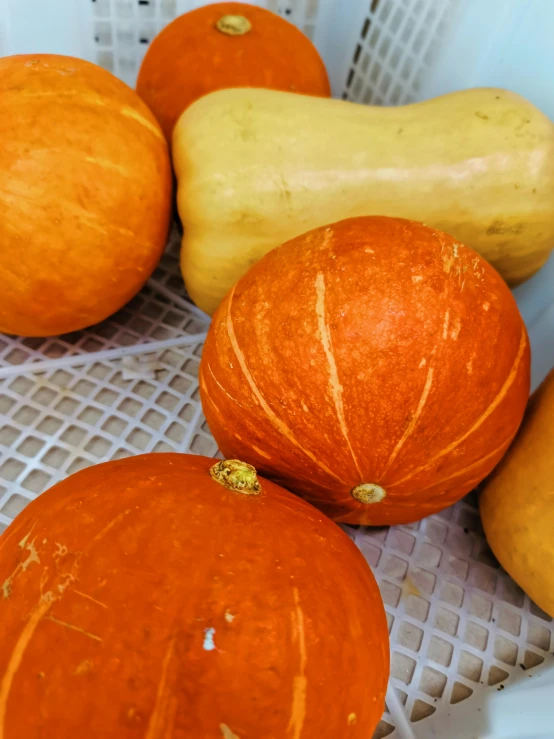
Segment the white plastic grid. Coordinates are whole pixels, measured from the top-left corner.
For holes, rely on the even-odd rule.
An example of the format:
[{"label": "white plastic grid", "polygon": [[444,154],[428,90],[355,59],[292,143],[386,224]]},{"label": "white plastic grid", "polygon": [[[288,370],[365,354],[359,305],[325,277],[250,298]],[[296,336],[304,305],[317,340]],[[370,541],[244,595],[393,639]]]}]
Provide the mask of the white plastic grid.
[{"label": "white plastic grid", "polygon": [[[433,714],[438,708],[461,702],[486,686],[502,686],[510,676],[554,660],[550,651],[554,647],[552,619],[533,603],[499,566],[485,542],[477,509],[477,494],[473,493],[454,506],[415,524],[374,530],[363,528],[352,530],[352,537],[370,564],[379,582],[388,615],[391,641],[391,681],[411,721],[416,723]],[[382,737],[392,734],[394,727],[385,716],[375,736]]]},{"label": "white plastic grid", "polygon": [[364,20],[346,81],[343,98],[366,104],[385,105],[407,104],[416,100],[423,81],[428,73],[448,27],[453,22],[460,0],[370,0],[367,15]]},{"label": "white plastic grid", "polygon": [[[0,338],[0,532],[35,495],[64,477],[89,464],[147,451],[188,451],[215,456],[218,450],[205,424],[198,401],[197,370],[207,318],[186,300],[178,267],[178,233],[174,229],[168,250],[153,278],[135,299],[114,317],[86,331],[50,339]],[[419,738],[427,735],[417,722],[484,690],[537,665],[551,662],[553,624],[498,567],[484,541],[473,494],[452,508],[417,524],[384,529],[345,528],[364,554],[378,578],[388,614],[391,633],[392,683]],[[461,0],[369,0],[343,96],[362,102],[398,104],[414,101],[448,24],[452,23]],[[84,0],[91,13],[96,60],[132,85],[148,42],[171,18],[201,3],[190,0]],[[323,0],[270,0],[258,2],[292,20],[313,38]],[[394,730],[394,720],[387,711],[374,737],[408,737],[410,729]],[[33,373],[29,363],[58,361],[62,357],[82,363]],[[123,357],[122,346],[138,353],[135,358]],[[117,359],[96,354],[114,350]]]},{"label": "white plastic grid", "polygon": [[[414,101],[448,27],[455,19],[461,0],[368,0],[368,6],[354,51],[352,62],[341,91],[343,98],[370,104],[403,104]],[[139,68],[149,43],[160,30],[177,16],[203,4],[192,0],[90,0],[93,37],[94,61],[134,86]],[[321,12],[322,0],[253,0],[255,4],[265,7],[297,25],[313,41]]]},{"label": "white plastic grid", "polygon": [[[197,376],[207,319],[185,299],[177,258],[179,234],[175,228],[168,249],[153,279],[127,307],[100,325],[65,337],[30,341],[4,336],[0,371],[10,375],[0,380],[0,531],[10,522],[30,500],[63,477],[91,464],[144,452],[185,451],[213,456],[218,453],[200,409]],[[499,567],[485,544],[473,495],[448,510],[412,525],[375,529],[344,527],[363,553],[379,581],[388,616],[391,636],[391,682],[413,723],[432,715],[438,707],[460,702],[485,686],[501,683],[514,672],[533,667],[551,658],[553,621],[538,609]],[[39,361],[59,362],[60,355],[82,363],[78,366],[54,367],[42,372],[33,371],[32,364]],[[374,737],[394,736],[394,721],[387,712]],[[97,352],[109,349],[119,354],[116,358],[99,361]],[[132,347],[139,355],[131,362],[117,347]],[[159,349],[159,342],[180,342],[168,348]]]}]

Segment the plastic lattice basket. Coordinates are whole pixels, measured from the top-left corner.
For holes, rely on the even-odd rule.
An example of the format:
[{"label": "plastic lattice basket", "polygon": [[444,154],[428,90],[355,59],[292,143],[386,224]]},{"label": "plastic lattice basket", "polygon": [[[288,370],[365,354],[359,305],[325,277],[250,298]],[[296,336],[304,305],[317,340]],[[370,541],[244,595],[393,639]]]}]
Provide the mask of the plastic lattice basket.
[{"label": "plastic lattice basket", "polygon": [[[83,332],[47,339],[0,338],[0,529],[8,525],[27,503],[51,485],[87,465],[144,452],[187,451],[216,457],[218,451],[202,415],[196,379],[208,318],[187,300],[178,266],[179,233],[174,229],[166,252],[155,274],[137,297],[110,319]],[[386,528],[344,527],[369,562],[379,582],[390,624],[392,669],[386,712],[375,737],[516,737],[536,735],[494,723],[492,708],[501,688],[515,686],[553,665],[553,621],[530,601],[498,565],[485,544],[473,493],[451,508],[415,524]],[[452,55],[474,44],[476,13],[491,13],[473,0],[294,0],[268,0],[262,4],[298,24],[317,44],[329,69],[335,95],[369,104],[404,104],[444,90],[447,72],[453,88],[479,84],[502,84],[498,63],[509,29],[535,22],[516,0],[504,2],[495,43],[487,47],[488,68],[477,59],[471,70]],[[132,86],[148,41],[176,15],[200,4],[178,0],[27,0],[21,3],[9,0],[0,18],[0,53],[47,51],[82,56],[110,69]],[[554,360],[554,308],[551,289],[554,267],[552,258],[538,275],[516,291],[535,354],[533,381],[535,386]],[[514,88],[554,115],[554,103],[543,101],[550,88],[526,87],[517,76]],[[554,6],[542,4],[541,27],[545,27],[544,13],[554,21]]]}]

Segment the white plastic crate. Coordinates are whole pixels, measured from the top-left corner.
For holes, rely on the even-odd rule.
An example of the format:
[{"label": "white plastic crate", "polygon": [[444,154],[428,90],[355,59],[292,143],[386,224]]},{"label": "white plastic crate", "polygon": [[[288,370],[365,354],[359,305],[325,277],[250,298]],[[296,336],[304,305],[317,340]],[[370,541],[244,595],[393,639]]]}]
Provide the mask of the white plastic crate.
[{"label": "white plastic crate", "polygon": [[[380,583],[390,623],[392,672],[385,716],[374,736],[404,739],[431,737],[521,739],[554,737],[554,718],[548,672],[554,665],[553,621],[534,605],[497,565],[485,543],[473,494],[449,509],[414,525],[375,529],[344,527],[366,557]],[[98,462],[149,451],[190,451],[215,457],[218,451],[202,416],[197,384],[198,364],[209,320],[186,299],[178,266],[179,234],[174,230],[161,264],[143,291],[114,317],[86,331],[48,339],[17,339],[0,335],[0,531],[38,494],[73,471]],[[526,96],[554,119],[554,52],[548,31],[554,27],[554,3],[547,0],[331,0],[270,0],[255,2],[283,15],[313,38],[326,62],[336,96],[369,104],[403,104],[456,89],[479,85],[505,86]],[[0,55],[37,51],[72,54],[101,64],[133,86],[142,57],[152,37],[175,16],[204,3],[185,0],[6,0],[0,4]],[[535,387],[554,363],[554,262],[552,257],[539,274],[514,291],[530,333]]]}]

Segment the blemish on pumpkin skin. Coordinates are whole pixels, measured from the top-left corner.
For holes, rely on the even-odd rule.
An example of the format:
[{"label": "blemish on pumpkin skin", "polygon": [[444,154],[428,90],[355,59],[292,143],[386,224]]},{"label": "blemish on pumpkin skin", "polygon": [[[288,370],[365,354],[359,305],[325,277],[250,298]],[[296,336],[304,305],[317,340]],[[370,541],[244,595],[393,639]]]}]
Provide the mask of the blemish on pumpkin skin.
[{"label": "blemish on pumpkin skin", "polygon": [[103,602],[99,601],[91,596],[74,589],[73,592],[74,593],[93,602],[102,607],[105,609],[109,609],[109,607],[105,604]]},{"label": "blemish on pumpkin skin", "polygon": [[448,274],[449,274],[455,261],[453,256],[443,256],[443,271]]},{"label": "blemish on pumpkin skin", "polygon": [[35,524],[34,523],[31,529],[28,534],[24,536],[22,540],[20,541],[18,546],[22,549],[25,548],[27,542],[32,533]]},{"label": "blemish on pumpkin skin", "polygon": [[355,724],[357,719],[356,714],[354,713],[350,713],[348,717],[348,725],[350,726]]},{"label": "blemish on pumpkin skin", "polygon": [[212,651],[216,649],[214,641],[214,637],[216,630],[211,627],[204,629],[204,634],[203,649],[206,651]]},{"label": "blemish on pumpkin skin", "polygon": [[333,233],[331,228],[326,228],[323,234],[323,238],[320,245],[322,249],[323,249],[329,246],[333,240]]},{"label": "blemish on pumpkin skin", "polygon": [[141,724],[143,721],[143,717],[136,707],[132,706],[134,707],[129,708],[127,712],[127,719],[135,724]]},{"label": "blemish on pumpkin skin", "polygon": [[224,615],[225,620],[229,623],[232,623],[236,617],[229,611],[227,609]]},{"label": "blemish on pumpkin skin", "polygon": [[54,554],[53,557],[62,557],[67,555],[68,551],[68,547],[57,542],[55,542],[56,548],[57,546],[57,550]]},{"label": "blemish on pumpkin skin", "polygon": [[488,311],[490,307],[490,303],[486,302],[484,302],[482,307],[486,312]]},{"label": "blemish on pumpkin skin", "polygon": [[117,516],[94,537],[89,543],[88,548],[98,541],[100,539],[109,531],[129,514],[131,513],[131,509],[127,509],[121,513]]},{"label": "blemish on pumpkin skin", "polygon": [[[41,598],[28,617],[16,641],[0,682],[0,737],[4,737],[4,731],[7,705],[14,679],[25,653],[38,625],[54,603],[61,600],[61,596],[56,597],[51,590],[42,594],[43,584],[41,580]],[[62,594],[70,583],[69,578]]]},{"label": "blemish on pumpkin skin", "polygon": [[47,615],[45,618],[57,624],[69,629],[77,632],[91,639],[99,642],[103,642],[103,639],[97,635],[89,632],[73,624],[68,623],[60,620],[52,616]]},{"label": "blemish on pumpkin skin", "polygon": [[74,671],[72,675],[78,676],[82,676],[88,674],[92,669],[92,663],[88,660],[85,659],[80,663]]},{"label": "blemish on pumpkin skin", "polygon": [[461,329],[461,322],[459,318],[456,318],[450,332],[450,338],[453,340],[457,340],[459,334]]},{"label": "blemish on pumpkin skin", "polygon": [[19,548],[26,549],[29,553],[27,559],[17,565],[15,569],[10,576],[6,579],[2,585],[3,598],[5,599],[9,598],[12,591],[12,584],[16,577],[22,572],[26,571],[30,564],[34,562],[40,564],[40,560],[35,545],[35,539],[29,542],[28,540],[32,530],[19,542]]}]

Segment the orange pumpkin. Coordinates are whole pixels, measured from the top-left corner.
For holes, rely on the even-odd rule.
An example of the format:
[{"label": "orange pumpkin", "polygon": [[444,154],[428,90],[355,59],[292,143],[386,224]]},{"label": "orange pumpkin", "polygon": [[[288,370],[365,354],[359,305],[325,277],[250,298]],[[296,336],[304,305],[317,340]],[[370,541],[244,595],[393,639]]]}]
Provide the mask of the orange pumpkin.
[{"label": "orange pumpkin", "polygon": [[324,65],[317,51],[309,39],[294,26],[277,15],[262,8],[243,3],[224,2],[198,8],[177,18],[157,35],[148,49],[139,72],[136,89],[156,116],[167,138],[170,139],[173,128],[182,112],[199,97],[216,90],[233,87],[260,87],[323,96],[330,96],[330,85]]},{"label": "orange pumpkin", "polygon": [[2,131],[0,166],[0,332],[39,337],[68,332],[94,324],[112,314],[135,295],[153,271],[164,249],[170,219],[172,179],[167,145],[154,117],[136,94],[108,72],[85,61],[62,56],[32,55],[0,58],[0,119]]},{"label": "orange pumpkin", "polygon": [[342,531],[311,506],[270,482],[256,478],[255,470],[239,462],[218,462],[210,475],[214,459],[176,454],[152,454],[94,466],[71,476],[32,502],[0,538],[0,622],[0,735],[5,739],[100,737],[107,739],[179,737],[186,739],[369,737],[381,716],[388,673],[388,638],[386,620],[377,585],[361,553]]},{"label": "orange pumpkin", "polygon": [[509,446],[522,417],[529,391],[529,343],[515,300],[498,273],[475,252],[445,234],[408,220],[380,217],[360,217],[315,229],[273,250],[240,279],[217,310],[204,349],[200,373],[201,398],[210,428],[224,455],[243,458],[271,478],[308,499],[337,521],[376,525],[411,522],[450,505],[474,487],[494,467]]}]

